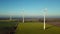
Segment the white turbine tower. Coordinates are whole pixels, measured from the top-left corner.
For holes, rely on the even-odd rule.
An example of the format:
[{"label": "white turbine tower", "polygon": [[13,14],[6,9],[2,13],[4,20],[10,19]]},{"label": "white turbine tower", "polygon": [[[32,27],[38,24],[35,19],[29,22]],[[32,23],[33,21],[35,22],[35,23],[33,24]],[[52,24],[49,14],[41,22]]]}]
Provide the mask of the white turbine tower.
[{"label": "white turbine tower", "polygon": [[23,15],[22,14],[23,19],[23,24],[24,22],[24,9],[22,13]]},{"label": "white turbine tower", "polygon": [[45,20],[46,16],[47,8],[45,8],[44,11],[44,27],[43,27],[45,31],[45,27],[46,23],[45,25],[46,18]]}]

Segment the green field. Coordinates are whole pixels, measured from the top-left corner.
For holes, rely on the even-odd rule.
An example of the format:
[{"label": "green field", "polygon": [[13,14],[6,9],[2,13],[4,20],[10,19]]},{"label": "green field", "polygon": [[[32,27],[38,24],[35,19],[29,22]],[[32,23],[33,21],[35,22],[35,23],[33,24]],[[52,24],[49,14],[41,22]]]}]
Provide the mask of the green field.
[{"label": "green field", "polygon": [[[6,27],[8,27],[10,29],[12,27],[13,27],[17,26],[17,28],[15,34],[60,34],[60,27],[52,25],[46,23],[46,30],[43,29],[43,23],[41,22],[24,22],[26,23],[17,22],[5,21],[0,21],[0,28],[4,28],[2,29],[0,29],[0,34],[2,31],[2,34],[4,30],[4,32],[8,31],[8,29],[4,29]],[[17,25],[18,23],[18,26]]]},{"label": "green field", "polygon": [[[7,21],[0,21],[0,34],[7,34],[13,30],[15,26],[16,27],[18,23],[19,22],[15,22]],[[15,28],[15,30],[16,30],[16,29]]]},{"label": "green field", "polygon": [[46,30],[43,30],[43,23],[39,23],[35,22],[35,23],[30,22],[28,23],[19,23],[17,29],[16,28],[16,33],[14,34],[60,34],[60,27],[55,26],[47,24],[46,25]]}]

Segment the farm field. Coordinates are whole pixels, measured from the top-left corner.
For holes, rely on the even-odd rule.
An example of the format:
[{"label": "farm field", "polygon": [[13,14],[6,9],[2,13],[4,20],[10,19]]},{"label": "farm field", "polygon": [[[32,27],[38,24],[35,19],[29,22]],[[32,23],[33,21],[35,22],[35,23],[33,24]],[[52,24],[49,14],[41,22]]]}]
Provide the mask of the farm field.
[{"label": "farm field", "polygon": [[18,22],[14,22],[8,21],[0,21],[0,34],[8,34],[15,33],[15,32]]},{"label": "farm field", "polygon": [[39,22],[33,22],[35,23],[31,22],[27,22],[29,23],[19,23],[17,27],[16,32],[15,34],[60,34],[60,27],[52,25],[46,23],[46,30],[43,30],[43,23]]},{"label": "farm field", "polygon": [[[0,21],[0,34],[14,34],[14,33],[17,34],[60,34],[60,25],[58,27],[58,25],[59,23],[49,23],[51,22],[47,23],[46,24],[46,30],[43,29],[43,23],[41,22],[27,22],[23,23],[21,22],[17,22],[11,21],[13,22],[9,21]],[[18,29],[13,29],[16,27]],[[14,31],[16,32],[13,32]],[[11,32],[12,32],[13,33],[11,33]]]}]

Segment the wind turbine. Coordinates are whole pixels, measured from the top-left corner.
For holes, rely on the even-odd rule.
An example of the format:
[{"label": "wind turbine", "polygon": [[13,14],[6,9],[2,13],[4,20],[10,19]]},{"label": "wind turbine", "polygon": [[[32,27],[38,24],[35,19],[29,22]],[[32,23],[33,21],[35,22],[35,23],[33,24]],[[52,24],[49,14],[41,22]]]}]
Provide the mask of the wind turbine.
[{"label": "wind turbine", "polygon": [[46,19],[45,20],[46,16],[47,8],[45,8],[44,11],[44,27],[43,27],[45,31],[45,26],[46,24],[45,25],[46,21],[45,23]]},{"label": "wind turbine", "polygon": [[24,22],[24,9],[22,13],[23,15],[22,14],[23,19],[23,24]]}]

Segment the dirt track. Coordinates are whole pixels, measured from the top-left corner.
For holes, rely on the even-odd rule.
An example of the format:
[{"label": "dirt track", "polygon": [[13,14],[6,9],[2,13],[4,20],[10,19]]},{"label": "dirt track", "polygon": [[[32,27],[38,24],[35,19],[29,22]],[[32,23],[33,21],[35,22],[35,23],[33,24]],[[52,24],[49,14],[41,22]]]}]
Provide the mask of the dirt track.
[{"label": "dirt track", "polygon": [[60,22],[47,22],[47,24],[50,24],[55,26],[59,26],[60,28]]}]

